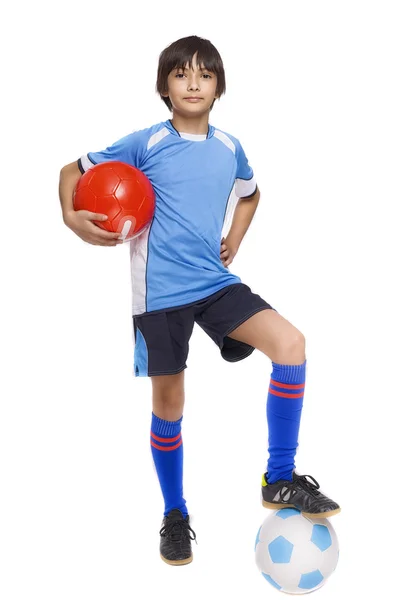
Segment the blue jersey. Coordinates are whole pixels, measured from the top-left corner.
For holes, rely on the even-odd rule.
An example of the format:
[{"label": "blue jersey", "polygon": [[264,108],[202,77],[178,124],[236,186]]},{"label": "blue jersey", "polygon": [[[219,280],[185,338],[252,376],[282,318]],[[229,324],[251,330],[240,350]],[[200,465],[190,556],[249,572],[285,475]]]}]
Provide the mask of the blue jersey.
[{"label": "blue jersey", "polygon": [[209,125],[207,135],[185,134],[176,130],[171,121],[167,120],[142,130],[130,133],[102,151],[90,152],[80,158],[78,163],[82,173],[95,164],[107,161],[123,161],[139,169],[149,178],[156,195],[155,213],[150,227],[130,242],[132,290],[132,315],[137,316],[150,312],[167,310],[194,303],[229,285],[242,281],[223,266],[220,256],[221,237],[227,234],[235,207],[239,198],[252,196],[256,191],[256,181],[243,149],[238,139]]}]

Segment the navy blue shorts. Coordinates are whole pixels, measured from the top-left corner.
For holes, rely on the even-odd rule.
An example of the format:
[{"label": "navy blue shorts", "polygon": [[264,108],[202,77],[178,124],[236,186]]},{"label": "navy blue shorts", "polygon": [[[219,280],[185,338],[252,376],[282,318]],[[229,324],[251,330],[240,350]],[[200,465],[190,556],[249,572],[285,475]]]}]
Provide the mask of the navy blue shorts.
[{"label": "navy blue shorts", "polygon": [[189,342],[195,322],[204,330],[219,347],[222,357],[230,363],[244,359],[254,351],[254,347],[228,337],[228,334],[254,314],[265,309],[275,309],[243,283],[236,283],[227,286],[215,293],[197,302],[164,311],[157,311],[133,317],[135,345],[134,352],[134,377],[147,377],[179,373],[187,367],[186,362],[189,350]]}]

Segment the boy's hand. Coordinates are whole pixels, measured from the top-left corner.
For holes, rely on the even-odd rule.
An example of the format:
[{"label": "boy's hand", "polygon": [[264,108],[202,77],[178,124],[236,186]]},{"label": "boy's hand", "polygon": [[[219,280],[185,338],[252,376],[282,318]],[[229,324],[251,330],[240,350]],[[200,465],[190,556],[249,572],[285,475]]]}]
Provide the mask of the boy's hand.
[{"label": "boy's hand", "polygon": [[72,210],[64,217],[64,221],[67,226],[83,240],[94,245],[111,246],[115,246],[123,242],[123,240],[119,238],[120,234],[104,230],[91,221],[93,220],[104,221],[109,217],[105,215],[84,210],[76,211]]},{"label": "boy's hand", "polygon": [[222,262],[225,267],[229,266],[232,262],[234,258],[237,253],[237,248],[233,246],[229,240],[223,237],[221,241],[221,245],[220,256]]}]

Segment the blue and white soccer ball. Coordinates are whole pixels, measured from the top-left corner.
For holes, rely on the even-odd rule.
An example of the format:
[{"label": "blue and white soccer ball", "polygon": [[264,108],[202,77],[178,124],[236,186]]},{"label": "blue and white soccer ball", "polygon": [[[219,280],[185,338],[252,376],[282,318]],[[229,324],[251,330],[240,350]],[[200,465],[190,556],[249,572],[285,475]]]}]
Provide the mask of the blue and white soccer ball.
[{"label": "blue and white soccer ball", "polygon": [[322,586],[335,569],[338,561],[339,551],[337,536],[330,522],[325,518],[313,519],[303,516],[299,510],[292,508],[286,508],[273,511],[263,522],[257,534],[255,545],[256,564],[264,577],[270,584],[280,591],[293,594],[302,594],[314,591]]}]

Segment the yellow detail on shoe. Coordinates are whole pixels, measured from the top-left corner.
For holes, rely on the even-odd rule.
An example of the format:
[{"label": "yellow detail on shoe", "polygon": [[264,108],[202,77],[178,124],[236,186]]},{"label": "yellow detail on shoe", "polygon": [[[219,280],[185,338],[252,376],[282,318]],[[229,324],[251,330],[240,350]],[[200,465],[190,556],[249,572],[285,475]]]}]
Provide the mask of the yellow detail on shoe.
[{"label": "yellow detail on shoe", "polygon": [[265,472],[262,476],[262,486],[264,487],[268,485],[268,484],[265,478]]}]

